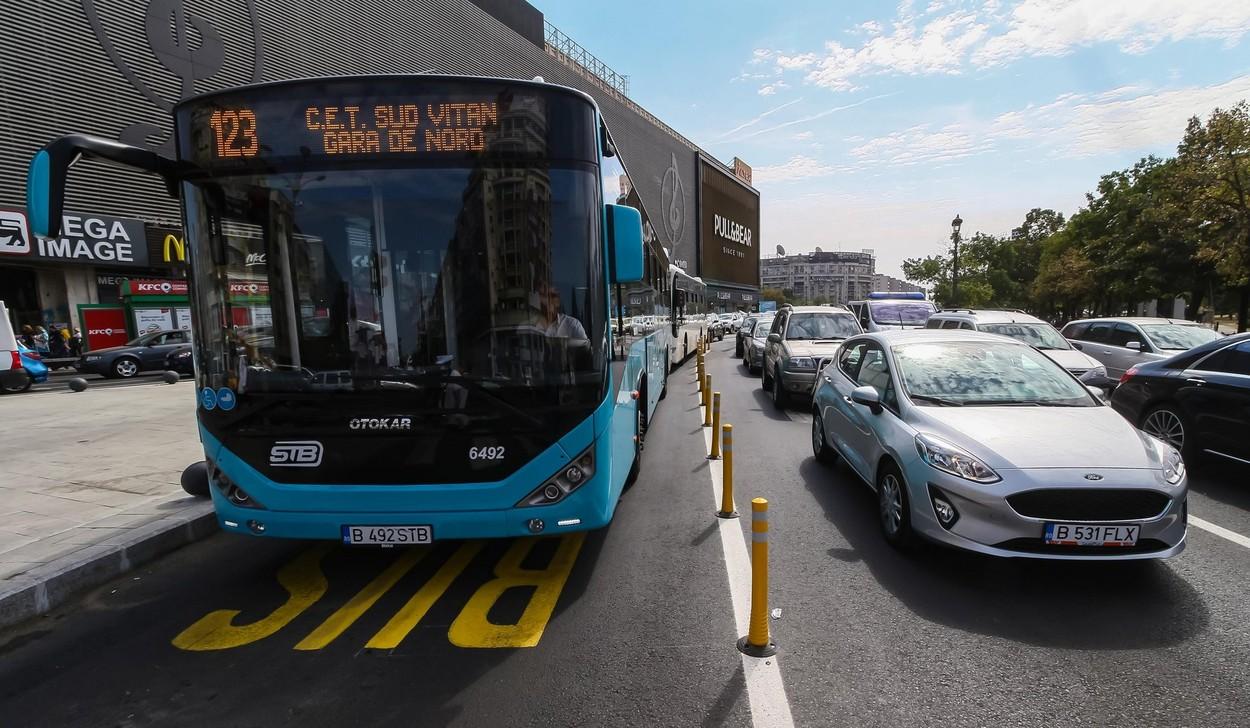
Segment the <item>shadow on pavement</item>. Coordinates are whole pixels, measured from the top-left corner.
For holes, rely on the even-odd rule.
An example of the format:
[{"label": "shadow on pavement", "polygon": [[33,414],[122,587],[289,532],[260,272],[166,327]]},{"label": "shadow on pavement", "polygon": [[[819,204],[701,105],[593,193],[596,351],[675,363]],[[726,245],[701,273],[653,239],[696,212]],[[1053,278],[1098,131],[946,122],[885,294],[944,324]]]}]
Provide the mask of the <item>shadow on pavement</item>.
[{"label": "shadow on pavement", "polygon": [[756,388],[752,390],[752,395],[759,407],[759,411],[767,418],[778,421],[792,421],[786,410],[778,409],[774,404],[770,396],[761,389]]},{"label": "shadow on pavement", "polygon": [[1250,512],[1250,487],[1246,487],[1250,479],[1250,467],[1208,456],[1189,471],[1189,489],[1226,505]]},{"label": "shadow on pavement", "polygon": [[903,554],[887,544],[879,531],[875,494],[842,463],[827,468],[809,457],[800,468],[801,477],[828,519],[849,542],[851,549],[830,548],[830,558],[845,562],[862,560],[879,583],[919,617],[962,630],[1039,646],[1084,649],[1143,649],[1178,644],[1207,629],[1209,611],[1199,594],[1169,566],[1156,561],[1093,562],[1088,563],[1023,559],[998,559],[924,543]]}]

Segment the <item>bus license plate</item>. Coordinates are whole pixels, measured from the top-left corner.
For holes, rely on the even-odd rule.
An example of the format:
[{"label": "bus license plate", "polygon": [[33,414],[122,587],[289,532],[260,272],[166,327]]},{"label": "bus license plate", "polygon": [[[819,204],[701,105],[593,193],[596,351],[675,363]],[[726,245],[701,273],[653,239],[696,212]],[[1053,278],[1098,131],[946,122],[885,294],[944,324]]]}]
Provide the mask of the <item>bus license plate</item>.
[{"label": "bus license plate", "polygon": [[1045,542],[1049,545],[1128,547],[1134,546],[1139,536],[1140,525],[1077,524],[1057,523],[1046,523],[1045,528]]},{"label": "bus license plate", "polygon": [[427,525],[405,526],[356,526],[346,525],[341,527],[343,544],[352,545],[381,545],[385,546],[402,545],[429,544],[433,542],[432,526]]}]

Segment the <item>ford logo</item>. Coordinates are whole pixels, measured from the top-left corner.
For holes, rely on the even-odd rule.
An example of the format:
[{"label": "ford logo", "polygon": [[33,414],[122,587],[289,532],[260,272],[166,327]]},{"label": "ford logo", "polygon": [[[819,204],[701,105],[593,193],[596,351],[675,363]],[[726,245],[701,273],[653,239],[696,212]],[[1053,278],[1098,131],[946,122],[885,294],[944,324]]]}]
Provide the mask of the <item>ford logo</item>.
[{"label": "ford logo", "polygon": [[1103,476],[1094,473],[1084,474],[1084,479],[1091,481],[1099,481],[1103,479]]}]

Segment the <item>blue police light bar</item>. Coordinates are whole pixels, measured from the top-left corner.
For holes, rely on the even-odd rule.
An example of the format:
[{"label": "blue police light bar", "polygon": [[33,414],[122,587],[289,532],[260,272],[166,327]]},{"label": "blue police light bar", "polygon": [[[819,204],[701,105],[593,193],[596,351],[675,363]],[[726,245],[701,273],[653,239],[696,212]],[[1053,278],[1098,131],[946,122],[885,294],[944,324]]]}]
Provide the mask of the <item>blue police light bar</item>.
[{"label": "blue police light bar", "polygon": [[868,294],[868,299],[879,300],[884,299],[901,300],[925,300],[926,296],[924,292],[918,291],[911,291],[909,292],[872,292]]}]

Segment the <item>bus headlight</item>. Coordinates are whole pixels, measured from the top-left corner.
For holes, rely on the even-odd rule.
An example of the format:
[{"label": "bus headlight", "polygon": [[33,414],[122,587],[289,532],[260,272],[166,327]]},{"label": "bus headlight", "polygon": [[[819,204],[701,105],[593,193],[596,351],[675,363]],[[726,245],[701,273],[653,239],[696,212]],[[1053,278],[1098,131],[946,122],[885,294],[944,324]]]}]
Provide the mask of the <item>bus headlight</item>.
[{"label": "bus headlight", "polygon": [[562,466],[556,473],[549,477],[537,488],[515,505],[518,507],[524,507],[550,505],[560,502],[576,489],[593,477],[595,470],[594,446],[593,444],[570,463]]}]

